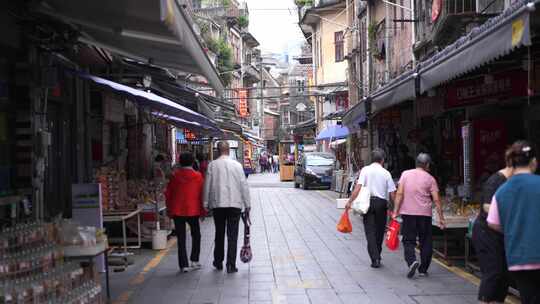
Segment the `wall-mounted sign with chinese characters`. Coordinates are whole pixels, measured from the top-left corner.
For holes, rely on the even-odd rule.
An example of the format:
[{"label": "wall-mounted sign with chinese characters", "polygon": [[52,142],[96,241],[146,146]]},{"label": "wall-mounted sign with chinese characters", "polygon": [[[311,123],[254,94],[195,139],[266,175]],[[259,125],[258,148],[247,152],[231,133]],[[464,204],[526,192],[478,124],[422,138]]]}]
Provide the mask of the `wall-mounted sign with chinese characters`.
[{"label": "wall-mounted sign with chinese characters", "polygon": [[510,98],[527,96],[527,72],[520,70],[512,71],[482,76],[477,77],[470,79],[457,81],[447,87],[447,98],[446,107],[449,108],[465,106],[474,104],[478,104],[490,101],[499,101]]},{"label": "wall-mounted sign with chinese characters", "polygon": [[186,140],[188,141],[192,141],[197,139],[197,137],[191,130],[185,129],[184,130],[184,135]]},{"label": "wall-mounted sign with chinese characters", "polygon": [[249,113],[248,106],[248,102],[247,97],[248,99],[248,93],[246,89],[240,89],[242,90],[238,90],[239,100],[238,106],[239,116],[243,118],[248,117]]}]

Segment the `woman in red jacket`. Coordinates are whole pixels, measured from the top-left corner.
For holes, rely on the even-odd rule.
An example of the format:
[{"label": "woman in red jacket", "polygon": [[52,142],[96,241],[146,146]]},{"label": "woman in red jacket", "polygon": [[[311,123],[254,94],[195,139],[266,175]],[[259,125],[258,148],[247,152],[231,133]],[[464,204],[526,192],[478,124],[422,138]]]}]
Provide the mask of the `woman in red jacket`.
[{"label": "woman in red jacket", "polygon": [[[174,220],[177,238],[179,268],[181,272],[187,272],[201,268],[199,261],[201,238],[199,218],[204,215],[202,196],[204,180],[202,174],[192,169],[194,159],[191,153],[183,153],[180,157],[180,168],[175,170],[166,189],[165,193],[168,215]],[[190,226],[192,241],[192,249],[190,259],[192,265],[188,264],[186,245],[186,222]]]}]

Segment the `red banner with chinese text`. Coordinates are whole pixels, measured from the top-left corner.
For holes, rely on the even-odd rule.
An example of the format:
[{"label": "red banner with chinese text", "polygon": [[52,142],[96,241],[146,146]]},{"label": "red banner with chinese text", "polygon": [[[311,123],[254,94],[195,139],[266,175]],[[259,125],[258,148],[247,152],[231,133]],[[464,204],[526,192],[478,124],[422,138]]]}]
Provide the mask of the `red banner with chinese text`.
[{"label": "red banner with chinese text", "polygon": [[465,80],[456,81],[447,88],[447,97],[446,108],[458,107],[482,103],[490,101],[497,101],[515,97],[527,96],[527,85],[528,81],[527,72],[520,70],[513,70],[513,71],[498,73]]},{"label": "red banner with chinese text", "polygon": [[248,98],[248,93],[246,89],[240,89],[239,91],[238,89],[239,99],[240,97],[238,105],[239,109],[239,116],[243,118],[248,117],[249,114],[247,96]]}]

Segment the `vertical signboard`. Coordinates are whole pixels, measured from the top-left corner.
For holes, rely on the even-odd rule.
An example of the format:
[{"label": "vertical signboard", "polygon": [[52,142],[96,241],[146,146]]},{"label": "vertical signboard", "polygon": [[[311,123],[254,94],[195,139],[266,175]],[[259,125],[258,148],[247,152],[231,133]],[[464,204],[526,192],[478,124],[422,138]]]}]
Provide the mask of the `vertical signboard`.
[{"label": "vertical signboard", "polygon": [[[74,221],[82,226],[92,226],[102,230],[103,226],[103,220],[101,192],[101,185],[98,183],[89,183],[85,184],[72,184],[72,217]],[[100,272],[104,272],[104,257],[102,254],[97,261],[97,267]]]},{"label": "vertical signboard", "polygon": [[239,113],[240,117],[244,118],[248,116],[249,112],[248,114],[247,90],[246,89],[242,89],[238,91],[239,93],[239,101],[238,105],[239,109]]},{"label": "vertical signboard", "polygon": [[477,185],[487,180],[490,176],[501,168],[505,166],[505,159],[504,154],[508,139],[506,125],[504,121],[498,120],[476,120],[473,122],[474,136],[474,153],[474,180]]},{"label": "vertical signboard", "polygon": [[463,173],[464,181],[463,179],[464,185],[464,195],[466,199],[470,199],[472,195],[472,177],[473,171],[472,173],[471,153],[472,149],[471,148],[471,138],[472,126],[470,122],[466,121],[462,123],[461,134],[463,142]]}]

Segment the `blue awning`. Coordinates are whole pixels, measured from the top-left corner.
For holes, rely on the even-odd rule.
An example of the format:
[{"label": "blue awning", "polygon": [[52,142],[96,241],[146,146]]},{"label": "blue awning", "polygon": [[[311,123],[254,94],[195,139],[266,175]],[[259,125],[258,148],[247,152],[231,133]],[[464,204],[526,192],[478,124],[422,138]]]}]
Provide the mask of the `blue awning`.
[{"label": "blue awning", "polygon": [[186,121],[199,123],[199,124],[219,129],[215,123],[207,117],[174,102],[170,100],[149,92],[147,92],[140,90],[99,77],[82,73],[76,73],[79,77],[90,80],[101,86],[112,90],[117,93],[124,95],[132,99],[140,105],[150,108],[154,112],[159,112],[182,119]]},{"label": "blue awning", "polygon": [[347,127],[339,125],[334,125],[326,128],[319,133],[316,138],[317,141],[332,139],[337,139],[346,138],[349,134],[349,130]]}]

